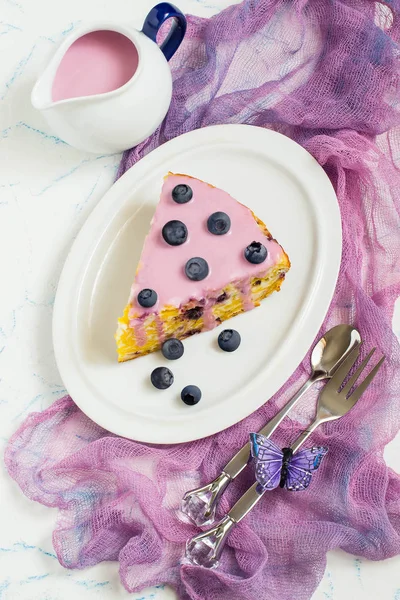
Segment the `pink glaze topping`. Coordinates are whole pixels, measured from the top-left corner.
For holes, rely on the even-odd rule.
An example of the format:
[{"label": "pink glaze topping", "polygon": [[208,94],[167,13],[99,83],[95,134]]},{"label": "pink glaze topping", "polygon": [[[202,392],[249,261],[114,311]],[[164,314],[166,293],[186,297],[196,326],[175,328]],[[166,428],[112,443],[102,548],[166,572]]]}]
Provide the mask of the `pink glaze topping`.
[{"label": "pink glaze topping", "polygon": [[[257,224],[250,210],[232,198],[229,194],[202,181],[182,175],[171,174],[165,179],[159,203],[151,223],[150,231],[145,241],[137,273],[131,291],[130,302],[132,306],[131,318],[158,311],[165,305],[180,306],[192,299],[203,300],[210,292],[220,290],[228,284],[244,278],[258,276],[280,261],[283,253],[282,249],[276,241],[266,237]],[[171,246],[162,238],[162,228],[170,220],[181,220],[188,228],[188,240],[180,246]],[[202,281],[192,281],[185,275],[185,264],[191,257],[203,257],[209,265],[209,275]],[[208,231],[207,224],[208,216],[217,211],[225,212],[231,218],[231,229],[224,235],[214,235]],[[254,240],[266,245],[268,255],[265,261],[258,265],[249,263],[244,256],[244,250]],[[172,198],[172,189],[179,184],[186,184],[193,189],[193,198],[185,204],[177,204]],[[151,288],[157,292],[158,300],[153,308],[142,308],[137,301],[137,295],[143,288]]]}]

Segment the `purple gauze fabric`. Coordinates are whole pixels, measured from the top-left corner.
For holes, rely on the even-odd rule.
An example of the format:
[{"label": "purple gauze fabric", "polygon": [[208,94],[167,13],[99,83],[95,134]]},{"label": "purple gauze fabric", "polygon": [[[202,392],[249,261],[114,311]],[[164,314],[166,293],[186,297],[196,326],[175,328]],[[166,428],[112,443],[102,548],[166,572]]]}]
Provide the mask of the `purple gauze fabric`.
[{"label": "purple gauze fabric", "polygon": [[[399,95],[399,1],[382,4],[361,0],[258,0],[231,7],[209,20],[190,17],[187,39],[173,60],[174,95],[170,110],[159,131],[123,157],[120,174],[155,147],[181,133],[210,124],[242,122],[278,130],[302,144],[324,167],[337,191],[343,222],[343,260],[334,300],[321,330],[343,321],[358,325],[368,350],[373,344],[388,357],[378,377],[352,412],[342,419],[319,428],[311,442],[328,446],[329,452],[308,491],[296,494],[280,490],[269,493],[231,534],[219,569],[212,571],[181,563],[185,541],[198,530],[178,520],[178,506],[184,491],[210,480],[249,437],[285,403],[309,371],[308,355],[283,389],[262,408],[242,422],[210,438],[182,445],[151,446],[116,437],[91,422],[67,396],[43,412],[31,414],[8,443],[5,459],[9,471],[29,498],[60,509],[53,541],[60,562],[68,568],[81,568],[106,560],[119,560],[121,578],[127,590],[136,591],[152,584],[169,583],[178,590],[179,598],[197,600],[309,599],[323,575],[328,550],[336,548],[377,561],[400,553],[400,478],[384,465],[383,448],[399,429],[400,351],[390,325],[394,302],[400,291],[400,175],[395,163],[399,149],[397,99]],[[290,420],[286,420],[274,439],[283,444],[293,439],[312,415],[315,389]],[[224,512],[253,481],[252,469],[247,469],[227,491],[221,507]]]}]

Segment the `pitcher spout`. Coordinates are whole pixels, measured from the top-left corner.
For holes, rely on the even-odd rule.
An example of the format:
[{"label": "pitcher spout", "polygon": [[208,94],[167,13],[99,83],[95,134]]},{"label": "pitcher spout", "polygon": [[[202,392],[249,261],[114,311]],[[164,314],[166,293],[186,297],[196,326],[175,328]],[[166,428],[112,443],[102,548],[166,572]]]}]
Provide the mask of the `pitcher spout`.
[{"label": "pitcher spout", "polygon": [[34,108],[40,111],[42,111],[52,107],[55,103],[53,102],[51,93],[52,87],[52,82],[53,78],[47,73],[45,71],[37,81],[32,90],[31,95],[31,102]]},{"label": "pitcher spout", "polygon": [[31,93],[31,102],[34,108],[40,111],[46,110],[53,107],[58,103],[53,100],[52,91],[54,79],[58,68],[67,49],[74,42],[74,37],[69,40],[65,40],[58,49],[36,82]]}]

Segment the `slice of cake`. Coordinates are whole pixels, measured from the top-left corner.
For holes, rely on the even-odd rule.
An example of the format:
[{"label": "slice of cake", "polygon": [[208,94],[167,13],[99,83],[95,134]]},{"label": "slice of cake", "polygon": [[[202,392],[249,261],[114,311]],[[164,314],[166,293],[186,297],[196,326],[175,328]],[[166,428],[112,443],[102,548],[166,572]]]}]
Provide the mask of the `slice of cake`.
[{"label": "slice of cake", "polygon": [[254,308],[273,291],[278,291],[290,266],[289,258],[261,221],[245,206],[234,199],[227,193],[200,180],[184,175],[170,173],[165,179],[160,199],[145,242],[128,303],[118,325],[116,338],[119,362],[126,361],[158,350],[166,339],[173,337],[181,339],[212,328],[240,313]]}]

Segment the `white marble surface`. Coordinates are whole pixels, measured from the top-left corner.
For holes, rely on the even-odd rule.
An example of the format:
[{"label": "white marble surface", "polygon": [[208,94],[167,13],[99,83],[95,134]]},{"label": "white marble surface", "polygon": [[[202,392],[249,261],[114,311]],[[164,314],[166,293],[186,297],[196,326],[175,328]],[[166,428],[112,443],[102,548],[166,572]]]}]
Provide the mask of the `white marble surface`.
[{"label": "white marble surface", "polygon": [[[30,106],[29,94],[35,79],[62,38],[79,23],[94,17],[129,21],[139,27],[148,10],[155,2],[123,0],[71,0],[60,2],[45,0],[0,0],[0,264],[2,285],[0,291],[0,445],[2,454],[7,439],[30,411],[43,409],[65,392],[54,361],[51,334],[51,315],[58,278],[69,247],[86,218],[113,181],[120,156],[94,156],[79,152],[56,139],[40,117]],[[161,586],[131,596],[120,586],[116,564],[108,563],[83,571],[67,571],[59,565],[52,547],[51,535],[56,515],[54,511],[27,500],[8,476],[2,463],[0,469],[0,600],[66,600],[73,595],[80,598],[109,600],[126,598],[163,600],[175,597],[172,591]],[[312,600],[400,600],[400,557],[380,563],[372,563],[334,551],[329,556],[325,577]],[[226,0],[180,0],[179,5],[183,10],[209,16],[227,4]],[[387,448],[386,459],[393,468],[400,470],[400,438]]]}]

